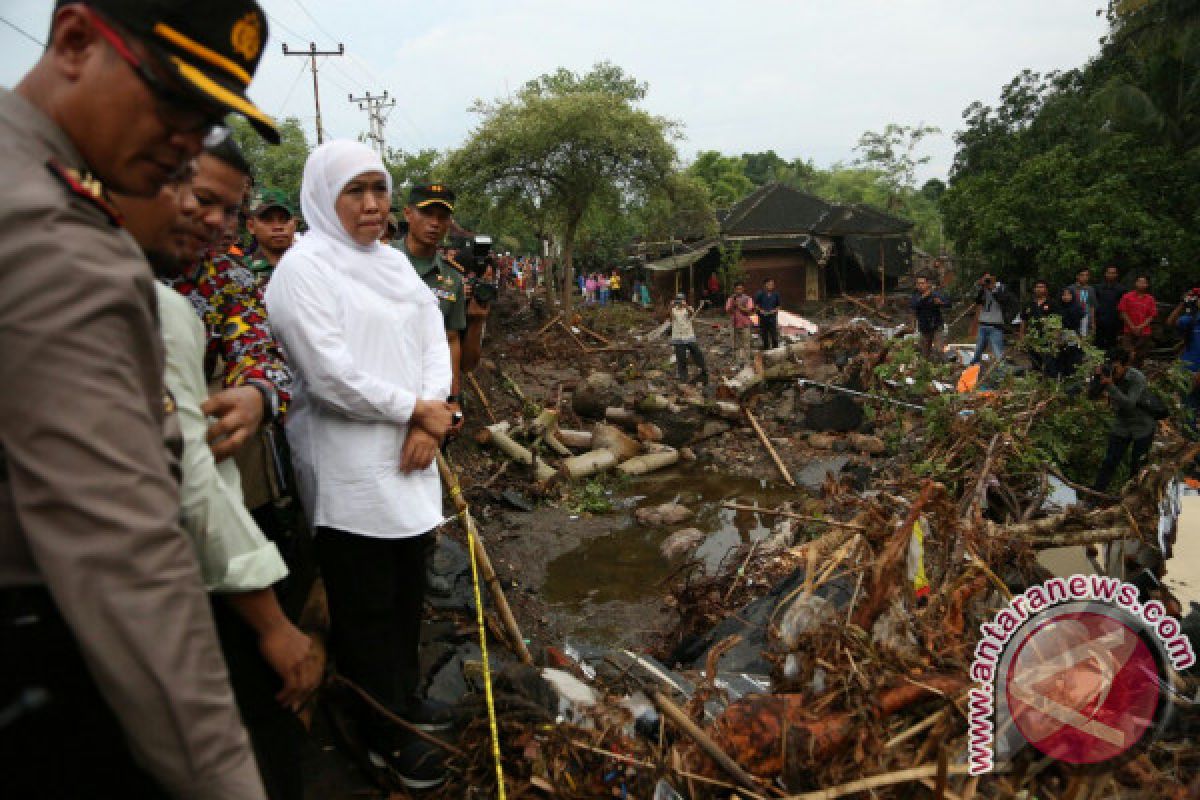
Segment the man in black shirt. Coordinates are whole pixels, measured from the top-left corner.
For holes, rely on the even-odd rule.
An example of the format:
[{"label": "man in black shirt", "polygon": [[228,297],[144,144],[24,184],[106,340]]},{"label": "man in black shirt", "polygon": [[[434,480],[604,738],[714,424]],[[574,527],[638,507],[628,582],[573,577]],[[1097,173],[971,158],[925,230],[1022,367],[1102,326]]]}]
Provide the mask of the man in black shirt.
[{"label": "man in black shirt", "polygon": [[780,346],[778,330],[778,313],[781,303],[780,295],[775,289],[775,282],[773,278],[767,278],[754,298],[755,309],[758,315],[760,332],[763,350],[773,349]]},{"label": "man in black shirt", "polygon": [[[933,353],[935,344],[944,326],[942,308],[949,304],[941,293],[934,290],[928,278],[924,276],[918,276],[915,280],[916,291],[910,300],[910,306],[915,315],[919,339],[919,348],[921,356],[928,359]],[[937,352],[941,352],[940,346]]]},{"label": "man in black shirt", "polygon": [[[1043,330],[1042,320],[1054,314],[1054,303],[1050,300],[1048,282],[1043,279],[1037,279],[1033,285],[1034,296],[1030,303],[1022,309],[1019,333],[1019,338],[1023,343],[1028,332],[1039,337]],[[1039,371],[1045,371],[1047,364],[1045,353],[1035,348],[1029,349],[1032,366]]]},{"label": "man in black shirt", "polygon": [[1117,307],[1126,290],[1119,282],[1119,272],[1115,266],[1109,266],[1105,268],[1103,283],[1095,287],[1096,301],[1095,321],[1096,321],[1094,346],[1106,351],[1115,347],[1122,328],[1122,321]]}]

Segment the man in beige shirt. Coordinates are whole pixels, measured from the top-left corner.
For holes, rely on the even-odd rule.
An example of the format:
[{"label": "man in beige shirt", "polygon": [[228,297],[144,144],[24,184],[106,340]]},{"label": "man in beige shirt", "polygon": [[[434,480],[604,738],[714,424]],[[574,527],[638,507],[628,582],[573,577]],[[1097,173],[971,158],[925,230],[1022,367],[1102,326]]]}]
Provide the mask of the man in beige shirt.
[{"label": "man in beige shirt", "polygon": [[[266,37],[266,19],[252,1],[228,0],[199,5],[178,0],[91,0],[56,4],[47,49],[14,92],[0,91],[0,352],[0,661],[0,704],[7,722],[0,730],[0,772],[6,797],[90,797],[263,798],[262,784],[232,697],[195,556],[180,528],[177,468],[164,445],[164,426],[174,426],[173,401],[163,391],[163,354],[158,332],[152,275],[99,182],[132,195],[151,196],[200,150],[205,137],[230,109],[246,114],[266,136],[277,138],[270,121],[243,97]],[[136,771],[122,747],[122,731],[129,750],[150,777]]]}]

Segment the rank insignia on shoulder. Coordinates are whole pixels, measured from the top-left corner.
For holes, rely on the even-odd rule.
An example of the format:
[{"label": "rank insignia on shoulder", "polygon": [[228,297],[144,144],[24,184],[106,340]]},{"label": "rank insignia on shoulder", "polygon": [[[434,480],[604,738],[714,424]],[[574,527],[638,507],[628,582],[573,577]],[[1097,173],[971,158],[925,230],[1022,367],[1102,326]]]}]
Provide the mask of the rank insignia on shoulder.
[{"label": "rank insignia on shoulder", "polygon": [[164,414],[169,415],[176,413],[177,407],[173,396],[169,390],[164,390],[163,399],[163,408]]},{"label": "rank insignia on shoulder", "polygon": [[112,225],[119,227],[123,225],[123,218],[120,212],[111,202],[106,195],[103,185],[96,179],[90,175],[63,165],[53,158],[46,162],[47,169],[70,191],[75,195],[82,198],[103,212]]}]

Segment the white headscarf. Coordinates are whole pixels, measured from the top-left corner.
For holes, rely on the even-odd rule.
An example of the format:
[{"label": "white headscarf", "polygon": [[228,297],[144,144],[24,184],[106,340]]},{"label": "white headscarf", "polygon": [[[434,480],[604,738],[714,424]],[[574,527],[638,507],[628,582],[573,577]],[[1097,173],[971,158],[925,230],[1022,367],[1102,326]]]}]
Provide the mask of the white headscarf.
[{"label": "white headscarf", "polygon": [[398,302],[437,302],[435,297],[418,275],[405,255],[398,250],[377,241],[364,245],[358,244],[345,229],[337,215],[335,204],[342,189],[353,179],[365,173],[376,172],[385,175],[389,196],[392,188],[391,177],[378,154],[363,143],[351,140],[334,140],[317,147],[308,157],[303,174],[301,192],[301,208],[309,229],[282,258],[277,269],[286,270],[289,262],[302,259],[315,261],[369,287],[391,300]]}]

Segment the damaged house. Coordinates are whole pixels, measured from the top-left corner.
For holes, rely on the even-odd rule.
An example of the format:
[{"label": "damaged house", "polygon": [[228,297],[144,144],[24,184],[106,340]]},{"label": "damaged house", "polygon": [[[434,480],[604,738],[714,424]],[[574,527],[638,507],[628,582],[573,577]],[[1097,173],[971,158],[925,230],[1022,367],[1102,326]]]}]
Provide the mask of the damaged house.
[{"label": "damaged house", "polygon": [[670,254],[647,252],[647,269],[659,297],[691,289],[693,298],[701,296],[709,275],[720,268],[722,249],[738,248],[740,268],[752,288],[773,277],[784,297],[814,301],[845,292],[879,291],[881,283],[889,289],[912,270],[911,222],[861,204],[835,204],[811,194],[776,182],[760,187],[719,216],[720,234],[714,239],[679,243]]}]

